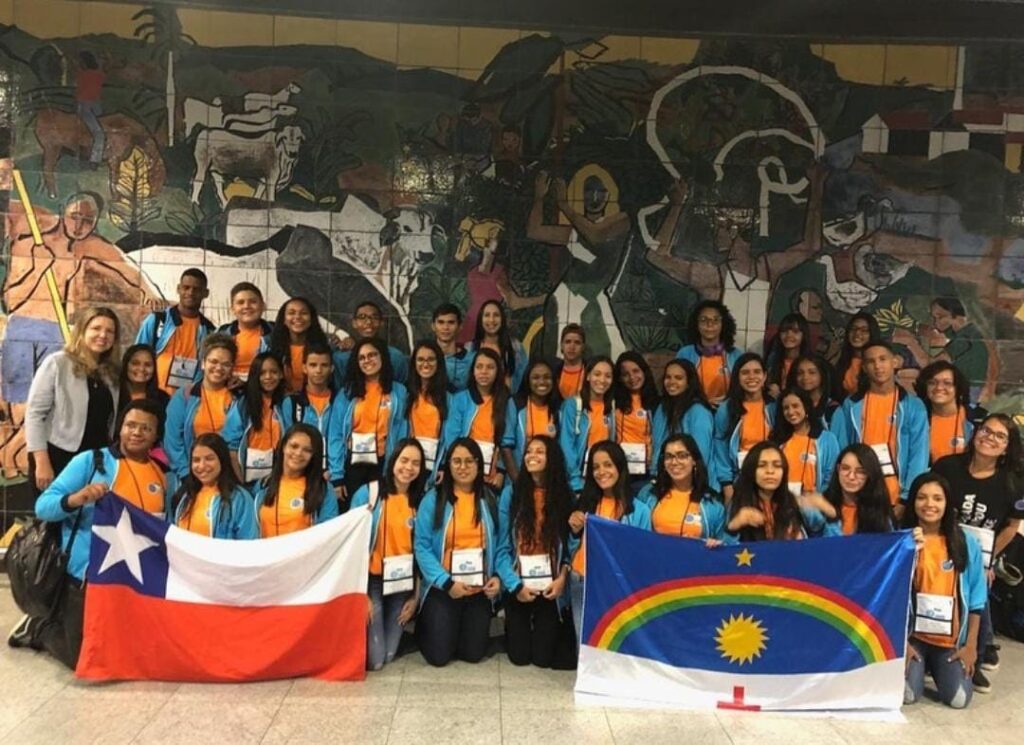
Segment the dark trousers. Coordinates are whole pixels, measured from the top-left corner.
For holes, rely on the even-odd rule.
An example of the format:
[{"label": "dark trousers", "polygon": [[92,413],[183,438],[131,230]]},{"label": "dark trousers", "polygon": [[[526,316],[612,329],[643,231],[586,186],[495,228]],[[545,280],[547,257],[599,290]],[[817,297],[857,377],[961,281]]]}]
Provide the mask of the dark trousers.
[{"label": "dark trousers", "polygon": [[[76,452],[66,451],[47,442],[47,450],[55,478],[59,475],[67,465],[78,453]],[[35,475],[35,457],[30,452],[29,457],[28,480],[34,493],[38,497],[42,491],[36,488]]]},{"label": "dark trousers", "polygon": [[492,610],[491,603],[482,592],[459,600],[452,599],[445,591],[431,587],[416,620],[416,631],[419,647],[426,661],[433,666],[444,666],[455,658],[474,663],[483,659],[487,651]]},{"label": "dark trousers", "polygon": [[356,491],[364,485],[379,479],[381,474],[381,466],[377,464],[355,464],[349,463],[346,467],[344,481],[347,498],[339,502],[340,513],[345,513]]},{"label": "dark trousers", "polygon": [[43,622],[35,635],[34,642],[38,642],[48,653],[72,670],[76,667],[82,643],[84,612],[84,587],[76,580],[69,577],[60,595],[55,613],[50,619]]},{"label": "dark trousers", "polygon": [[544,668],[552,667],[560,639],[561,623],[557,601],[540,598],[528,603],[522,603],[514,596],[510,595],[506,598],[505,612],[506,651],[511,662],[516,665],[526,665],[531,664]]}]

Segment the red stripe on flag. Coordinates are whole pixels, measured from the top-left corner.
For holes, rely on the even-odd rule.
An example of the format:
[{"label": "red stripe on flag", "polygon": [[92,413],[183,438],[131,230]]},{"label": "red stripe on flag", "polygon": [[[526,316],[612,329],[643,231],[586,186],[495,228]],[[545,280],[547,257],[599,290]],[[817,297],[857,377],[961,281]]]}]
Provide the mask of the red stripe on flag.
[{"label": "red stripe on flag", "polygon": [[156,680],[210,682],[232,682],[309,676],[329,680],[361,680],[365,678],[367,603],[366,594],[346,594],[323,604],[294,606],[242,607],[172,601],[139,594],[126,586],[91,584],[86,591],[83,643],[76,671],[78,677],[96,680]]}]

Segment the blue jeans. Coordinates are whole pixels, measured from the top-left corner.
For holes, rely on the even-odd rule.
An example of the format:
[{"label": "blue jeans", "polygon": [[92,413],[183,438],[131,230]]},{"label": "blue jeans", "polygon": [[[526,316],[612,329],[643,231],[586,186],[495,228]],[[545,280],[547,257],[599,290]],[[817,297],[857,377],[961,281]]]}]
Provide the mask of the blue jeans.
[{"label": "blue jeans", "polygon": [[582,631],[582,620],[584,589],[584,577],[574,571],[570,571],[569,579],[570,599],[572,615],[575,629],[575,635],[577,643],[577,651],[579,647]]},{"label": "blue jeans", "polygon": [[994,644],[994,631],[992,621],[990,605],[990,601],[988,599],[984,608],[980,615],[978,645],[979,655],[985,651],[986,647]]},{"label": "blue jeans", "polygon": [[102,113],[102,107],[100,101],[87,102],[83,101],[78,103],[78,114],[92,136],[93,140],[90,155],[90,162],[96,164],[101,163],[105,144],[105,134],[99,121],[99,117]]},{"label": "blue jeans", "polygon": [[397,652],[404,628],[397,622],[403,605],[410,596],[412,591],[396,593],[387,596],[383,596],[383,582],[380,576],[370,575],[368,585],[368,595],[373,605],[373,615],[367,630],[367,670],[379,670],[387,663],[393,660]]},{"label": "blue jeans", "polygon": [[920,700],[923,694],[925,672],[931,672],[937,688],[939,698],[944,704],[957,709],[965,708],[970,702],[973,692],[972,679],[967,676],[960,660],[948,661],[955,650],[936,646],[911,638],[908,642],[918,653],[919,659],[911,660],[907,667],[905,685],[904,704],[912,704]]}]

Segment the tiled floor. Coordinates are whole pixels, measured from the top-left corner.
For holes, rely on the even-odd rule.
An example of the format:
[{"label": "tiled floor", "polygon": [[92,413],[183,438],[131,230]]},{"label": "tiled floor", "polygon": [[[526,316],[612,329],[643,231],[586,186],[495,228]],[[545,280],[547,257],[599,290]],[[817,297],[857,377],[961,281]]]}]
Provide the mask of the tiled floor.
[{"label": "tiled floor", "polygon": [[[642,711],[575,707],[572,692],[574,674],[513,667],[502,654],[477,665],[456,664],[442,669],[429,668],[417,654],[406,656],[362,683],[334,684],[302,680],[240,685],[141,683],[90,685],[77,682],[70,673],[44,655],[2,646],[0,653],[0,742],[14,745],[88,743],[200,743],[204,745],[227,743],[529,743],[632,743],[789,745],[811,743],[867,745],[871,743],[962,743],[1019,745],[1024,739],[1024,645],[1003,642],[1003,667],[993,675],[994,693],[977,697],[967,711],[952,711],[930,701],[904,710],[910,724],[900,725],[745,714]],[[18,615],[5,584],[0,583],[0,630],[11,627]]]}]

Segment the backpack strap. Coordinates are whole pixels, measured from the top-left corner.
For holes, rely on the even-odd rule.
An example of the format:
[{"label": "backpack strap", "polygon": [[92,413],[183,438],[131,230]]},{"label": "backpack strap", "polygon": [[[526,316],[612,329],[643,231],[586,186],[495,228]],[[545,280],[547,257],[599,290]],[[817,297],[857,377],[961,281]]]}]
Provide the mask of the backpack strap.
[{"label": "backpack strap", "polygon": [[167,309],[156,311],[153,312],[156,319],[154,330],[153,344],[154,348],[158,344],[162,331],[167,319]]}]

